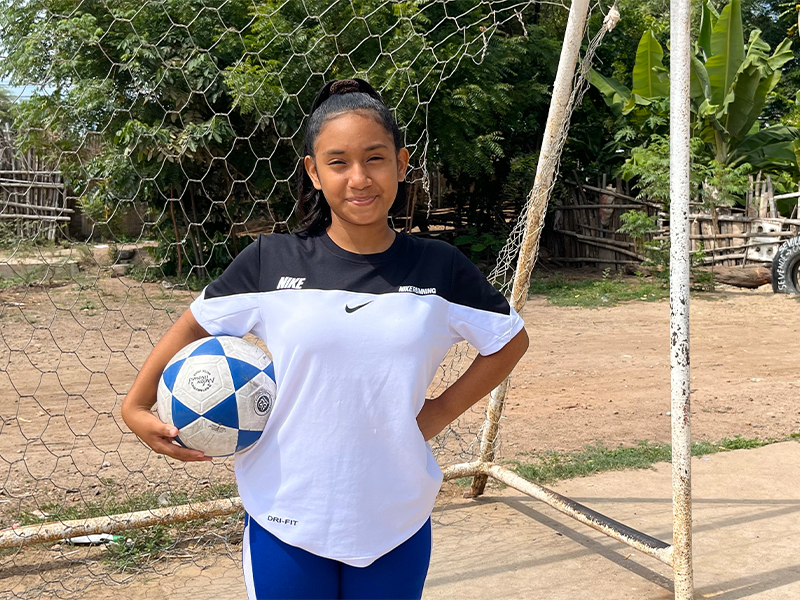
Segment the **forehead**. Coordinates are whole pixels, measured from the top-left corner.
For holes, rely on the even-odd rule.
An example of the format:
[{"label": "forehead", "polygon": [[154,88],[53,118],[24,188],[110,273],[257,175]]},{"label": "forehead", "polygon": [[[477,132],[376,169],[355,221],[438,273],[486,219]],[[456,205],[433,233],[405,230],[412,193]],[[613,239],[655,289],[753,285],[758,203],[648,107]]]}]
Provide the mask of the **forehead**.
[{"label": "forehead", "polygon": [[337,150],[348,152],[361,150],[381,144],[393,149],[394,145],[393,136],[374,115],[367,111],[352,111],[334,116],[324,122],[314,144],[315,153]]}]

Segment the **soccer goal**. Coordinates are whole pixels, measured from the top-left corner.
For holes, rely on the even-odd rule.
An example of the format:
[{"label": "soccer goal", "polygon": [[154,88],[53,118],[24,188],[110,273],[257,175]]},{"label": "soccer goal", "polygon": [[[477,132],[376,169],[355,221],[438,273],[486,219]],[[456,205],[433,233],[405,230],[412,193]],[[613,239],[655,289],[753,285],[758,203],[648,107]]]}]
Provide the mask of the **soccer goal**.
[{"label": "soccer goal", "polygon": [[[0,99],[0,503],[0,591],[12,598],[77,597],[94,584],[122,585],[143,572],[166,574],[187,563],[211,565],[222,548],[236,559],[242,523],[231,460],[180,464],[148,451],[121,422],[120,404],[150,350],[191,301],[256,235],[291,231],[297,198],[295,183],[308,107],[324,80],[346,77],[367,78],[395,111],[412,158],[407,211],[392,221],[396,228],[432,237],[453,236],[462,206],[452,209],[440,166],[447,156],[460,156],[465,174],[487,173],[500,135],[485,124],[520,100],[507,82],[520,54],[536,49],[535,31],[546,18],[565,26],[542,145],[528,198],[518,198],[519,213],[490,277],[520,313],[525,303],[547,207],[573,110],[581,103],[596,50],[620,17],[616,5],[518,0],[428,0],[424,2],[317,0],[132,0],[66,2],[3,0],[0,12],[0,81],[7,90]],[[496,462],[509,381],[492,392],[485,411],[469,411],[432,443],[446,479],[472,477],[470,494],[480,496],[491,477],[669,565],[675,572],[675,598],[692,598],[688,318],[688,118],[689,4],[684,0],[672,0],[672,76],[671,329],[673,468],[673,544],[641,533],[524,478]],[[431,390],[445,388],[469,363],[475,352],[462,343],[449,356]],[[469,111],[484,121],[480,128],[463,116]]]}]

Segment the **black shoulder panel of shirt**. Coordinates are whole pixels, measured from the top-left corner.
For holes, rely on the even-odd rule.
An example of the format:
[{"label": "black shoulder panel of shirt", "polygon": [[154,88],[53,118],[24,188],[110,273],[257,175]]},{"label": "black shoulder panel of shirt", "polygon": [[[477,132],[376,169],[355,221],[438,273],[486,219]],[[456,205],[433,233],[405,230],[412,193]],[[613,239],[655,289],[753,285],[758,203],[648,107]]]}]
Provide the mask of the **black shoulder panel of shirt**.
[{"label": "black shoulder panel of shirt", "polygon": [[450,302],[472,308],[509,315],[511,310],[506,299],[492,287],[477,267],[455,247],[443,241],[420,238],[399,232],[390,249],[378,254],[358,255],[337,247],[325,233],[314,236],[303,234],[279,234],[261,235],[237,256],[218,279],[207,286],[204,294],[207,299],[238,294],[269,292],[282,289],[313,290],[340,290],[372,294],[395,293],[410,293],[420,295],[437,295]]}]

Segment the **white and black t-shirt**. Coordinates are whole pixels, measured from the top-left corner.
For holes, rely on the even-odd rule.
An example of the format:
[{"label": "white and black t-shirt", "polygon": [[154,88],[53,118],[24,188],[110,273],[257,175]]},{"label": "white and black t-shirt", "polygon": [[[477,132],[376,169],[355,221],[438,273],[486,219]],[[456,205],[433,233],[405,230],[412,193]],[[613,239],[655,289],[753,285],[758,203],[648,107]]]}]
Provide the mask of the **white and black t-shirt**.
[{"label": "white and black t-shirt", "polygon": [[246,511],[263,527],[288,544],[355,566],[365,566],[410,538],[429,518],[443,476],[415,421],[437,369],[453,343],[466,340],[485,356],[501,349],[523,326],[522,320],[465,255],[448,244],[399,233],[390,248],[379,254],[361,255],[343,250],[325,234],[259,236],[190,306],[195,319],[212,335],[242,336],[250,332],[263,339],[272,354],[277,386],[276,403],[263,435],[252,448],[234,458],[238,487]]}]

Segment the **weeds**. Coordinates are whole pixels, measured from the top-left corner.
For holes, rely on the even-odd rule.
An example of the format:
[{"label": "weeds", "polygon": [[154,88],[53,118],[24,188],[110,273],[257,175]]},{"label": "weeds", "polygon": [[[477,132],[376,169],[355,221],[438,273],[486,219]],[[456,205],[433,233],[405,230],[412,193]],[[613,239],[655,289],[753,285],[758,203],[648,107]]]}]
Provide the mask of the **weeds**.
[{"label": "weeds", "polygon": [[640,277],[635,279],[613,276],[606,269],[601,280],[585,281],[569,281],[560,274],[545,278],[531,280],[530,293],[546,295],[549,302],[557,306],[577,306],[587,308],[598,308],[606,306],[614,306],[622,302],[635,300],[654,301],[668,297],[669,293],[668,288],[659,280],[646,280]]},{"label": "weeds", "polygon": [[[163,493],[150,491],[137,495],[130,495],[121,501],[117,500],[113,479],[100,479],[106,489],[104,497],[94,503],[81,506],[67,506],[62,503],[41,505],[37,512],[25,511],[13,517],[13,521],[19,522],[21,526],[45,522],[56,522],[91,518],[100,516],[162,508],[166,503],[171,506],[237,496],[237,489],[234,483],[213,484],[190,494],[186,491],[174,492],[165,497]],[[180,532],[193,531],[211,518],[175,524],[168,527],[161,525],[124,531],[117,534],[126,541],[108,543],[104,548],[104,563],[120,570],[136,569],[187,537]]]},{"label": "weeds", "polygon": [[0,278],[0,289],[7,289],[17,287],[22,287],[27,285],[26,281],[22,278],[18,276],[14,276],[12,277],[4,278]]},{"label": "weeds", "polygon": [[[634,446],[627,447],[609,448],[601,443],[586,446],[581,450],[570,452],[558,452],[528,453],[533,462],[511,461],[516,472],[524,478],[542,484],[609,471],[651,468],[655,463],[671,461],[671,445],[664,443],[643,441]],[[696,442],[692,444],[692,456],[703,456],[732,450],[758,448],[781,440],[754,438],[750,439],[737,436],[733,438],[725,438],[716,443],[706,442]]]},{"label": "weeds", "polygon": [[[137,530],[128,533],[124,541],[115,541],[106,545],[103,560],[106,564],[122,571],[136,569],[170,548],[175,542],[165,526],[158,525]],[[184,529],[182,526],[177,529]]]}]

